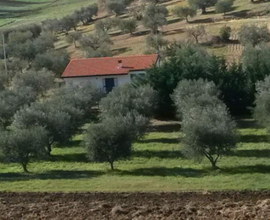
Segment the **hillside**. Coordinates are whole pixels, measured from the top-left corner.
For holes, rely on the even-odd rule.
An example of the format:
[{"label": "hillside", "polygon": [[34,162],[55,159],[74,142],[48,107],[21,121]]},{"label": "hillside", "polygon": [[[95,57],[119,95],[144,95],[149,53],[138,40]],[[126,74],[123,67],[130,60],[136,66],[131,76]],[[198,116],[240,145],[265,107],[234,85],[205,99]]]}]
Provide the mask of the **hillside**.
[{"label": "hillside", "polygon": [[[186,0],[174,0],[164,3],[170,12],[167,18],[168,24],[161,29],[162,34],[168,41],[179,41],[187,39],[186,32],[186,28],[198,25],[204,25],[207,34],[199,40],[202,46],[206,47],[209,52],[219,56],[225,56],[234,61],[241,53],[242,48],[238,42],[237,32],[243,24],[249,24],[254,23],[259,25],[266,24],[270,24],[270,18],[267,12],[270,3],[264,2],[253,4],[245,0],[235,0],[233,11],[228,12],[226,16],[214,13],[214,8],[208,8],[208,13],[203,15],[199,12],[196,16],[190,19],[190,23],[186,23],[186,21],[176,18],[172,15],[172,9],[178,5],[187,5]],[[29,0],[25,1],[17,0],[8,1],[4,0],[0,0],[1,7],[0,10],[0,27],[4,28],[17,26],[34,22],[40,22],[48,18],[60,18],[67,15],[83,6],[87,6],[95,2],[95,0],[57,0],[53,1],[49,0]],[[144,53],[146,46],[146,36],[150,33],[140,23],[137,30],[132,37],[130,34],[125,34],[116,29],[109,32],[112,42],[111,48],[114,55],[121,55],[140,54]],[[226,24],[232,28],[232,37],[233,41],[230,44],[212,45],[207,44],[211,37],[219,34],[219,29]],[[81,51],[80,47],[76,48],[65,41],[66,36],[62,34],[58,36],[58,40],[55,46],[57,49],[66,48],[70,54],[72,58],[84,57],[86,55]],[[84,26],[80,25],[77,30],[84,34],[88,34],[94,31],[94,23]],[[120,17],[124,19],[129,18],[129,13]],[[104,16],[104,13],[99,13],[98,17]],[[134,4],[140,4],[136,0]]]}]

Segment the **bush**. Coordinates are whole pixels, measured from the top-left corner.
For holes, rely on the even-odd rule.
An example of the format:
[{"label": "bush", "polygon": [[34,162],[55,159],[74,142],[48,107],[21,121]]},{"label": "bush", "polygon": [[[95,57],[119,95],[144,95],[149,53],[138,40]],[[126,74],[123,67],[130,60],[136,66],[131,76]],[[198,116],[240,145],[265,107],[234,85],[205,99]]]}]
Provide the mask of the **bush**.
[{"label": "bush", "polygon": [[220,30],[219,34],[222,41],[227,42],[230,40],[231,32],[231,28],[228,26],[223,26]]}]

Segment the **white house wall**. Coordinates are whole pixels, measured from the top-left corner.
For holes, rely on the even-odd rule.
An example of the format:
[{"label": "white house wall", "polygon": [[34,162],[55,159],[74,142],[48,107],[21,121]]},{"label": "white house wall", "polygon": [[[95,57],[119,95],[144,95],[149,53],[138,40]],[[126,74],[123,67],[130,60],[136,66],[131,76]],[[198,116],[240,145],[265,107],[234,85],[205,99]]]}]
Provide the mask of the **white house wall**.
[{"label": "white house wall", "polygon": [[101,89],[103,89],[103,80],[107,78],[113,78],[117,79],[116,86],[118,85],[118,86],[126,83],[130,83],[131,81],[131,74],[145,74],[145,71],[133,71],[127,75],[116,75],[100,76],[84,77],[80,77],[64,78],[65,82],[68,84],[78,85],[83,83],[87,83],[88,82],[96,88]]}]

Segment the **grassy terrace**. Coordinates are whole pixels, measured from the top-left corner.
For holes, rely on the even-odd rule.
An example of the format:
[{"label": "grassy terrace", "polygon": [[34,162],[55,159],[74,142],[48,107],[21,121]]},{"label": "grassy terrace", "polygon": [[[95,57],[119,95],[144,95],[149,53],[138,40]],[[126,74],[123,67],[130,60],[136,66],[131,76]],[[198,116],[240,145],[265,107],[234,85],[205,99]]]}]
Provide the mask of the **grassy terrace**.
[{"label": "grassy terrace", "polygon": [[113,172],[109,170],[109,164],[105,163],[89,163],[86,158],[84,150],[80,146],[80,141],[83,136],[77,136],[69,145],[53,149],[53,157],[50,161],[36,162],[31,163],[29,167],[31,174],[23,174],[20,166],[16,164],[0,164],[0,189],[3,191],[62,191],[66,192],[71,191],[168,191],[191,190],[224,190],[233,189],[237,190],[250,189],[254,190],[259,189],[270,189],[270,145],[264,130],[256,127],[254,121],[250,120],[241,120],[239,123],[239,129],[240,137],[238,147],[231,155],[222,158],[218,165],[223,169],[215,171],[210,170],[210,164],[205,160],[200,164],[195,163],[185,158],[181,152],[181,134],[178,132],[179,126],[162,126],[151,132],[144,139],[139,142],[134,144],[134,155],[131,160],[121,161],[115,164],[116,171]]}]

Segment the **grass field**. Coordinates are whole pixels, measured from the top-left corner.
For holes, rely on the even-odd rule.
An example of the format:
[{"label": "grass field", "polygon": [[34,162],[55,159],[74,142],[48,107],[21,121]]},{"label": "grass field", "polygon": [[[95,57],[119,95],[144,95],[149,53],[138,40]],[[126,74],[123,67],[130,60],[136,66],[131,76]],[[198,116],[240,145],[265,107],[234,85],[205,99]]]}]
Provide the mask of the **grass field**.
[{"label": "grass field", "polygon": [[11,27],[25,24],[34,23],[39,23],[44,20],[50,18],[60,18],[67,15],[71,13],[75,10],[79,9],[83,6],[87,6],[95,2],[95,0],[23,0],[25,1],[19,0],[11,0],[13,1],[0,0],[0,27]]},{"label": "grass field", "polygon": [[134,144],[134,152],[133,156],[130,160],[117,162],[115,165],[116,171],[109,170],[109,164],[105,163],[89,163],[85,156],[85,151],[80,146],[80,141],[83,136],[78,136],[67,146],[60,148],[54,148],[53,152],[53,156],[50,161],[36,162],[31,163],[29,167],[31,174],[23,174],[20,166],[16,164],[0,164],[0,191],[7,191],[103,191],[170,191],[193,190],[245,190],[270,189],[270,146],[264,129],[256,128],[254,120],[241,120],[239,123],[239,131],[240,135],[238,148],[228,156],[222,158],[218,165],[221,169],[215,171],[211,170],[209,162],[205,160],[200,164],[194,162],[185,158],[181,152],[181,134],[178,132],[179,126],[169,126],[157,127],[156,131],[151,131],[144,139]]}]

